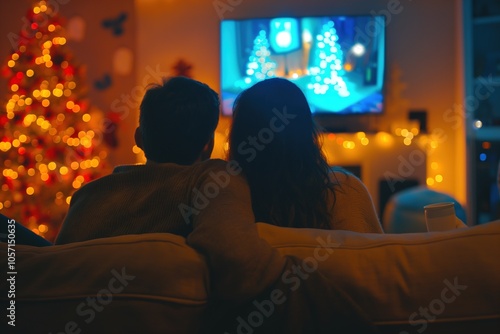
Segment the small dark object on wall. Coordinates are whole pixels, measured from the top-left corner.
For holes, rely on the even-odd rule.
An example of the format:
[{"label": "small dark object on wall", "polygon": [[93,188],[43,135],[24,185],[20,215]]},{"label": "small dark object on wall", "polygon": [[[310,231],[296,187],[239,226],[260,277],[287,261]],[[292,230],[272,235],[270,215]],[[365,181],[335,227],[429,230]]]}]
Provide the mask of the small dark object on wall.
[{"label": "small dark object on wall", "polygon": [[187,62],[182,59],[179,59],[176,64],[172,66],[172,69],[175,76],[182,76],[190,78],[192,78],[191,69],[192,71],[193,66]]},{"label": "small dark object on wall", "polygon": [[427,133],[428,129],[427,128],[427,111],[425,110],[412,110],[410,111],[409,112],[408,119],[411,120],[417,120],[419,123],[419,132],[422,133]]},{"label": "small dark object on wall", "polygon": [[95,81],[94,82],[94,87],[98,90],[104,90],[108,88],[112,85],[112,79],[110,75],[109,74],[105,74],[102,78]]},{"label": "small dark object on wall", "polygon": [[117,18],[106,19],[102,21],[102,26],[105,28],[111,29],[113,35],[118,36],[122,35],[124,30],[123,25],[127,18],[127,13],[123,12],[116,17]]}]

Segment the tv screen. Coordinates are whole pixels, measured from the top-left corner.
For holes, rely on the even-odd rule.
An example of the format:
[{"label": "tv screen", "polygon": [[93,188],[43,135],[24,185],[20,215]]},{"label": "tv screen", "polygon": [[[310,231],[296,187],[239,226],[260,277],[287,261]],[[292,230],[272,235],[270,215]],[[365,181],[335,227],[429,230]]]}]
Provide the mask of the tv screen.
[{"label": "tv screen", "polygon": [[324,16],[295,18],[289,17],[261,18],[238,20],[221,20],[221,87],[222,111],[224,115],[231,115],[235,98],[243,91],[259,81],[274,77],[285,77],[299,86],[308,100],[313,113],[346,115],[350,114],[381,113],[383,109],[383,97],[385,54],[385,22],[383,16]]}]

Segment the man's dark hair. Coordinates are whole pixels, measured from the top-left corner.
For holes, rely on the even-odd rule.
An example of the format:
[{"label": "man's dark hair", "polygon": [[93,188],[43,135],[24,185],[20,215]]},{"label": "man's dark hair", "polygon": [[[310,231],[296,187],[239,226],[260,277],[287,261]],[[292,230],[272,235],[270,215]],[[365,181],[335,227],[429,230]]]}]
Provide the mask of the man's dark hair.
[{"label": "man's dark hair", "polygon": [[211,141],[219,119],[219,108],[220,104],[218,94],[207,85],[198,81],[184,77],[175,77],[164,80],[162,84],[156,84],[150,87],[146,92],[140,106],[140,122],[139,126],[141,133],[143,148],[147,159],[159,163],[171,162],[183,165],[188,165],[193,163],[197,160],[206,144]]}]

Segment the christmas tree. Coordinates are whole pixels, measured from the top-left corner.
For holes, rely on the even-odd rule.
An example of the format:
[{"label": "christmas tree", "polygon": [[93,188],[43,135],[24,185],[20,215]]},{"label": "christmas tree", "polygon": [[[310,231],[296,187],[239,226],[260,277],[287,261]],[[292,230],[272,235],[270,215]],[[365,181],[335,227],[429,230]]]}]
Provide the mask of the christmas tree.
[{"label": "christmas tree", "polygon": [[2,74],[7,77],[9,94],[0,113],[0,188],[0,213],[21,223],[30,229],[50,240],[54,239],[67,210],[72,193],[85,183],[103,174],[104,170],[103,160],[108,152],[99,145],[102,138],[99,123],[102,119],[102,113],[91,109],[85,98],[86,88],[82,82],[83,68],[75,64],[72,56],[67,48],[63,25],[56,10],[44,1],[37,1],[29,11],[26,17],[28,24],[21,31],[19,35],[9,36],[13,50],[2,69]]},{"label": "christmas tree", "polygon": [[269,43],[265,31],[261,30],[258,35],[254,40],[254,45],[253,50],[248,62],[246,74],[248,75],[245,80],[246,84],[250,85],[268,78],[274,77],[275,75],[276,63],[270,59]]},{"label": "christmas tree", "polygon": [[308,84],[308,88],[314,90],[314,94],[326,94],[329,90],[333,89],[338,92],[339,96],[345,97],[350,95],[345,82],[342,77],[344,73],[343,68],[343,53],[339,43],[338,42],[339,38],[334,27],[334,21],[330,21],[323,25],[321,33],[316,36],[316,52],[317,56],[314,58],[316,62],[315,66],[310,68],[310,72],[312,75],[312,83]]}]

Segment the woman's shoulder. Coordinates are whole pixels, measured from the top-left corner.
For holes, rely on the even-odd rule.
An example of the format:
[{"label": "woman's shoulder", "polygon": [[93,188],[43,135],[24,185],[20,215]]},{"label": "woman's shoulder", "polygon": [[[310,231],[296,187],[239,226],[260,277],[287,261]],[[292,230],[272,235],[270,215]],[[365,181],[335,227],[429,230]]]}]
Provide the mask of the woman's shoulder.
[{"label": "woman's shoulder", "polygon": [[347,186],[352,188],[361,189],[366,189],[365,185],[362,182],[359,178],[350,172],[340,167],[333,167],[329,173],[330,182],[337,186]]}]

